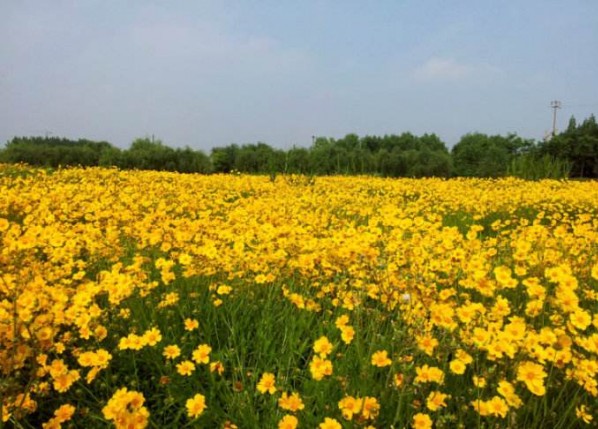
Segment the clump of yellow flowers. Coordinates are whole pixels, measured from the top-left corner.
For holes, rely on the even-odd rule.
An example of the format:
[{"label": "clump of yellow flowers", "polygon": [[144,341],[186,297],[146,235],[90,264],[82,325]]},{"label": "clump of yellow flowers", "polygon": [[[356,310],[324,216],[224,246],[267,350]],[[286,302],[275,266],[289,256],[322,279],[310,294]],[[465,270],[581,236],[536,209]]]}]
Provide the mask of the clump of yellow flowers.
[{"label": "clump of yellow flowers", "polygon": [[598,392],[598,183],[591,181],[523,181],[516,179],[387,179],[367,177],[319,177],[315,181],[236,175],[209,176],[78,168],[50,171],[0,166],[0,415],[2,422],[57,428],[72,421],[92,427],[99,422],[130,428],[200,425],[210,427],[340,428],[344,423],[367,427],[470,427],[480,424],[490,427],[569,427],[595,423]]}]

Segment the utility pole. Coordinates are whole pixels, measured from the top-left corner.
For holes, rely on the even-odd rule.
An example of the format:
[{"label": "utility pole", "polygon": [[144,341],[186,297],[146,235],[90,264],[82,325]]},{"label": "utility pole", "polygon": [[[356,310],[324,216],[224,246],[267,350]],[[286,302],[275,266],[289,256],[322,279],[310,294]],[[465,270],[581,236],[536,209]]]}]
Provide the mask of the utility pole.
[{"label": "utility pole", "polygon": [[312,137],[312,146],[314,146],[315,142],[315,138],[316,138],[313,134]]},{"label": "utility pole", "polygon": [[557,109],[561,109],[561,102],[557,100],[553,100],[552,102],[551,100],[551,107],[553,110],[553,127],[552,136],[554,137],[556,134],[556,121]]}]

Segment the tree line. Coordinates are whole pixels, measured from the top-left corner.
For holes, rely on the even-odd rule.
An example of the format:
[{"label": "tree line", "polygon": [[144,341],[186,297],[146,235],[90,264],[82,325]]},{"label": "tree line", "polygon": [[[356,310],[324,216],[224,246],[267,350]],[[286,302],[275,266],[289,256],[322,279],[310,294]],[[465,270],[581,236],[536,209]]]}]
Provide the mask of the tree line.
[{"label": "tree line", "polygon": [[464,135],[450,151],[437,135],[431,133],[418,136],[406,132],[399,135],[369,136],[348,135],[339,139],[320,137],[314,139],[310,147],[293,147],[287,150],[277,149],[265,143],[237,144],[213,148],[209,154],[189,148],[172,148],[153,138],[137,138],[128,149],[120,149],[105,141],[98,142],[84,139],[76,140],[54,137],[16,137],[9,141],[0,152],[0,163],[26,163],[30,165],[57,168],[61,166],[98,166],[191,173],[228,173],[236,171],[253,174],[360,175],[374,175],[386,177],[497,177],[512,175],[533,179],[548,177],[598,178],[598,126],[593,115],[579,124],[572,117],[566,130],[544,141],[538,142],[511,134],[505,136],[471,133]]}]

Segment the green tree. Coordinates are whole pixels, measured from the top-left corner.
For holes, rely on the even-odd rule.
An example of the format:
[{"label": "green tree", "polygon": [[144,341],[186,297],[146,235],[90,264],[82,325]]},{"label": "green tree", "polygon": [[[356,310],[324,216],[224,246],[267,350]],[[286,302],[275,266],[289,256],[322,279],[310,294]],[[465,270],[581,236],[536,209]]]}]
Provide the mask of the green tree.
[{"label": "green tree", "polygon": [[514,157],[529,150],[533,147],[533,141],[523,139],[514,134],[510,134],[506,136],[495,135],[491,136],[480,133],[472,133],[464,135],[451,151],[454,173],[459,176],[472,177],[498,177],[506,175],[509,165]]},{"label": "green tree", "polygon": [[558,159],[567,161],[571,163],[571,177],[577,177],[598,178],[598,125],[594,116],[593,114],[579,125],[573,116],[570,120],[567,129],[563,132],[540,144],[538,148],[538,152],[540,156],[547,155]]}]

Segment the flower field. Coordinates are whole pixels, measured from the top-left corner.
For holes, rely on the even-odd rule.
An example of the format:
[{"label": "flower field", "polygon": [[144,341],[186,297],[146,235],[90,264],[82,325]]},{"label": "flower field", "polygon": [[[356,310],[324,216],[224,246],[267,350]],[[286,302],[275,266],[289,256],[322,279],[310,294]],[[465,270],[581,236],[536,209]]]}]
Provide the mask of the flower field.
[{"label": "flower field", "polygon": [[0,381],[1,419],[3,427],[234,428],[559,428],[592,427],[598,419],[598,182],[453,179],[386,179],[366,177],[334,177],[213,175],[209,176],[151,172],[124,172],[112,169],[69,169],[50,171],[0,165]]}]

